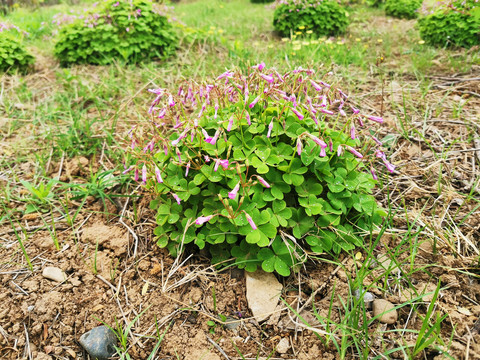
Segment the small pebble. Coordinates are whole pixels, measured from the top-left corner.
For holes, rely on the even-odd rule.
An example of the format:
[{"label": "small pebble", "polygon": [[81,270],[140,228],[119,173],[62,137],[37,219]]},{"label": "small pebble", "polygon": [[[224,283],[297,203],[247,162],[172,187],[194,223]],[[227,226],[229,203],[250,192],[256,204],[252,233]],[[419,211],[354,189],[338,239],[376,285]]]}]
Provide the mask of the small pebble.
[{"label": "small pebble", "polygon": [[276,351],[281,354],[283,354],[287,353],[290,348],[290,343],[288,338],[282,338],[279,342],[276,348]]},{"label": "small pebble", "polygon": [[229,330],[233,330],[237,328],[240,325],[241,321],[232,317],[228,316],[227,317],[225,321],[224,327]]},{"label": "small pebble", "polygon": [[395,306],[387,300],[378,299],[373,301],[373,313],[374,317],[379,316],[378,320],[382,323],[389,324],[394,324],[398,319],[398,314],[396,309],[394,309]]},{"label": "small pebble", "polygon": [[117,336],[111,329],[106,326],[100,326],[94,328],[80,337],[79,342],[82,346],[88,353],[93,360],[105,360],[109,358],[116,353],[115,346],[117,343]]},{"label": "small pebble", "polygon": [[56,267],[45,267],[42,272],[42,276],[46,278],[57,282],[61,282],[65,281],[67,277],[66,275],[60,268]]},{"label": "small pebble", "polygon": [[[375,295],[369,292],[363,292],[363,297],[364,303],[367,309],[371,310],[372,306],[372,303],[375,299]],[[354,295],[357,300],[360,299],[360,291],[361,290],[357,289],[354,291]]]}]

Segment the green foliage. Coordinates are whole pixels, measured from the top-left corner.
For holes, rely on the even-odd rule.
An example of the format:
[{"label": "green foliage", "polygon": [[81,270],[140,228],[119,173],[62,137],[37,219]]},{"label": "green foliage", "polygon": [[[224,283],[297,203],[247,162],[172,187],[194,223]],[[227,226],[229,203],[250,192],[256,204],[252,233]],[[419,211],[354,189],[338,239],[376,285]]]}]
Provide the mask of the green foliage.
[{"label": "green foliage", "polygon": [[276,0],[249,0],[253,3],[270,3]]},{"label": "green foliage", "polygon": [[304,29],[307,31],[312,31],[315,36],[329,36],[344,33],[349,23],[347,13],[345,9],[335,1],[331,0],[324,0],[319,2],[318,0],[282,0],[275,10],[273,23],[275,30],[279,32],[282,36],[289,36],[293,33],[299,32]]},{"label": "green foliage", "polygon": [[[135,128],[130,133],[132,150],[127,159],[138,181],[141,173],[142,182],[156,195],[150,207],[157,212],[155,233],[158,246],[167,248],[173,255],[186,244],[209,249],[215,264],[234,257],[239,267],[253,272],[259,265],[266,271],[288,276],[292,267],[306,260],[307,249],[315,253],[348,251],[363,243],[362,236],[382,221],[383,210],[378,209],[371,191],[375,183],[364,164],[381,158],[392,172],[394,167],[387,162],[382,151],[378,149],[374,160],[357,152],[355,148],[378,146],[370,134],[371,125],[383,120],[368,115],[369,131],[359,139],[360,127],[355,135],[354,123],[363,124],[362,115],[353,107],[350,116],[341,108],[347,104],[346,94],[319,79],[320,85],[311,79],[312,70],[295,70],[282,76],[273,70],[262,72],[264,65],[260,64],[246,77],[234,72],[223,73],[212,86],[186,84],[174,95],[163,89],[151,89],[157,96],[149,111],[154,115],[151,129]],[[156,124],[157,118],[165,125]]]},{"label": "green foliage", "polygon": [[421,38],[431,45],[443,47],[456,46],[469,48],[480,44],[480,5],[473,0],[465,2],[456,1],[451,7],[441,6],[434,10],[433,13],[420,18],[418,22],[418,27]]},{"label": "green foliage", "polygon": [[58,40],[55,45],[55,54],[59,59],[62,65],[66,65],[74,63],[86,63],[103,65],[118,61],[134,63],[155,58],[164,58],[173,52],[177,42],[177,38],[167,16],[163,15],[149,0],[135,0],[131,1],[123,0],[107,0],[98,7],[87,12],[83,18],[79,18],[71,24],[64,25],[60,30]]},{"label": "green foliage", "polygon": [[17,38],[8,31],[2,31],[0,23],[0,72],[10,72],[19,71],[23,73],[27,72],[31,68],[34,63],[34,58],[26,48],[21,39],[22,38]]},{"label": "green foliage", "polygon": [[385,9],[386,14],[393,17],[400,18],[413,19],[418,16],[418,10],[421,6],[423,1],[421,0],[386,0]]}]

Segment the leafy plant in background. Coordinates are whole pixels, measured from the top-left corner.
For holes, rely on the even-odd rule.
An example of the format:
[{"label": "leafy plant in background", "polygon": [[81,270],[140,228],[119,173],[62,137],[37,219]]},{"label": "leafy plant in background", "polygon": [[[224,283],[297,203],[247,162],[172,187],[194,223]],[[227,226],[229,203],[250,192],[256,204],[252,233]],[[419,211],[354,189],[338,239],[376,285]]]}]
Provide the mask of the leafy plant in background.
[{"label": "leafy plant in background", "polygon": [[163,89],[150,89],[157,96],[150,108],[152,119],[149,127],[134,127],[131,131],[126,173],[132,171],[136,180],[142,182],[156,197],[151,203],[151,208],[157,211],[155,233],[158,246],[167,248],[174,256],[184,244],[194,244],[200,249],[207,247],[212,255],[212,262],[217,263],[233,257],[241,268],[253,272],[259,265],[266,271],[275,271],[284,276],[289,275],[292,267],[305,261],[307,251],[338,253],[343,250],[350,250],[363,242],[362,235],[370,233],[373,226],[380,223],[385,212],[378,208],[371,192],[376,183],[375,164],[380,161],[393,173],[394,167],[387,160],[380,141],[375,136],[375,127],[384,120],[380,117],[364,115],[349,102],[347,95],[336,87],[315,76],[313,70],[297,69],[282,75],[262,63],[250,69],[246,76],[236,71],[227,71],[210,84],[184,83],[176,93]]},{"label": "leafy plant in background", "polygon": [[165,58],[174,52],[177,42],[177,37],[166,15],[149,0],[107,0],[89,11],[71,23],[67,23],[60,29],[58,39],[55,45],[55,54],[63,65],[75,63],[86,63],[103,65],[122,60],[126,62],[134,63],[155,58]]},{"label": "leafy plant in background", "polygon": [[274,0],[249,0],[253,3],[270,3],[276,1]]},{"label": "leafy plant in background", "polygon": [[480,4],[475,0],[462,1],[459,0],[439,5],[418,19],[418,28],[422,39],[429,44],[442,47],[456,46],[469,48],[480,44]]},{"label": "leafy plant in background", "polygon": [[422,5],[423,0],[386,0],[385,7],[385,11],[387,15],[398,18],[415,19],[418,15],[418,9],[420,9]]},{"label": "leafy plant in background", "polygon": [[316,36],[327,36],[336,35],[344,33],[349,23],[347,13],[345,9],[335,1],[331,0],[280,0],[277,4],[274,14],[273,26],[283,36],[289,36],[295,33],[311,33]]},{"label": "leafy plant in background", "polygon": [[34,63],[34,58],[26,48],[23,42],[23,37],[27,34],[14,25],[6,23],[0,23],[0,72],[10,72],[19,71],[24,73],[30,69]]}]

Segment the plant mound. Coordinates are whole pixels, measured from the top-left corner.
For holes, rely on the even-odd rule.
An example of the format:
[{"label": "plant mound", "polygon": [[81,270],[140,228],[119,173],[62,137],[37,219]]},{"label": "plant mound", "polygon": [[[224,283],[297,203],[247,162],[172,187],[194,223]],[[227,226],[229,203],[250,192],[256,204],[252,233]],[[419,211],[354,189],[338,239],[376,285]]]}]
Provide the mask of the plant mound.
[{"label": "plant mound", "polygon": [[157,96],[150,109],[152,120],[149,127],[135,127],[128,133],[131,139],[127,160],[130,165],[124,172],[134,171],[136,179],[155,194],[150,207],[156,211],[156,242],[161,247],[166,247],[174,256],[185,244],[193,244],[200,249],[208,247],[214,264],[234,257],[239,267],[252,272],[260,265],[265,271],[275,271],[284,276],[289,275],[292,267],[305,261],[307,254],[350,250],[363,243],[363,236],[370,234],[373,227],[381,222],[385,212],[378,207],[371,193],[376,181],[374,166],[379,163],[394,171],[382,149],[382,143],[374,136],[376,125],[382,122],[382,118],[363,114],[350,104],[347,96],[338,88],[316,78],[312,70],[297,69],[282,75],[273,69],[266,70],[263,63],[252,68],[246,77],[237,71],[227,71],[210,84],[203,85],[186,83],[174,93],[164,89],[150,89]]},{"label": "plant mound", "polygon": [[34,63],[34,58],[26,48],[22,40],[24,33],[17,27],[11,24],[0,23],[0,72],[13,72],[17,71],[24,72],[28,71]]},{"label": "plant mound", "polygon": [[344,33],[349,23],[346,10],[334,0],[280,0],[277,5],[274,14],[273,26],[283,36],[287,37],[293,34],[301,33],[305,30],[310,31],[317,36],[330,36]]},{"label": "plant mound", "polygon": [[166,16],[150,0],[106,0],[79,17],[71,23],[67,23],[61,27],[55,47],[55,53],[62,65],[86,63],[100,65],[110,64],[115,61],[122,60],[130,63],[134,63],[155,58],[163,58],[169,55],[174,51],[177,41],[174,31]]},{"label": "plant mound", "polygon": [[418,27],[421,38],[427,43],[431,45],[443,47],[457,46],[462,47],[469,48],[480,44],[480,3],[475,0],[470,0],[466,1],[455,1],[446,5],[444,4],[437,7],[431,13],[419,18]]},{"label": "plant mound", "polygon": [[422,5],[423,0],[386,0],[385,7],[385,11],[387,15],[398,18],[413,19],[418,16],[418,9],[420,9]]},{"label": "plant mound", "polygon": [[270,3],[276,1],[274,0],[249,0],[253,3]]}]

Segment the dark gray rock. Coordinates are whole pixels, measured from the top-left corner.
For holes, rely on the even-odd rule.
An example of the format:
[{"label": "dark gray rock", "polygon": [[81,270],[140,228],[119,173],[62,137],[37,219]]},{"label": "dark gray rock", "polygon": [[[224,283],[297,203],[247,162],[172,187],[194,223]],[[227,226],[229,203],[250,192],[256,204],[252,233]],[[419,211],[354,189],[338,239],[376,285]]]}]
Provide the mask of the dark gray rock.
[{"label": "dark gray rock", "polygon": [[79,342],[82,346],[88,353],[93,360],[106,360],[116,353],[115,346],[117,343],[117,336],[111,329],[106,326],[101,326],[94,328],[80,337]]}]

